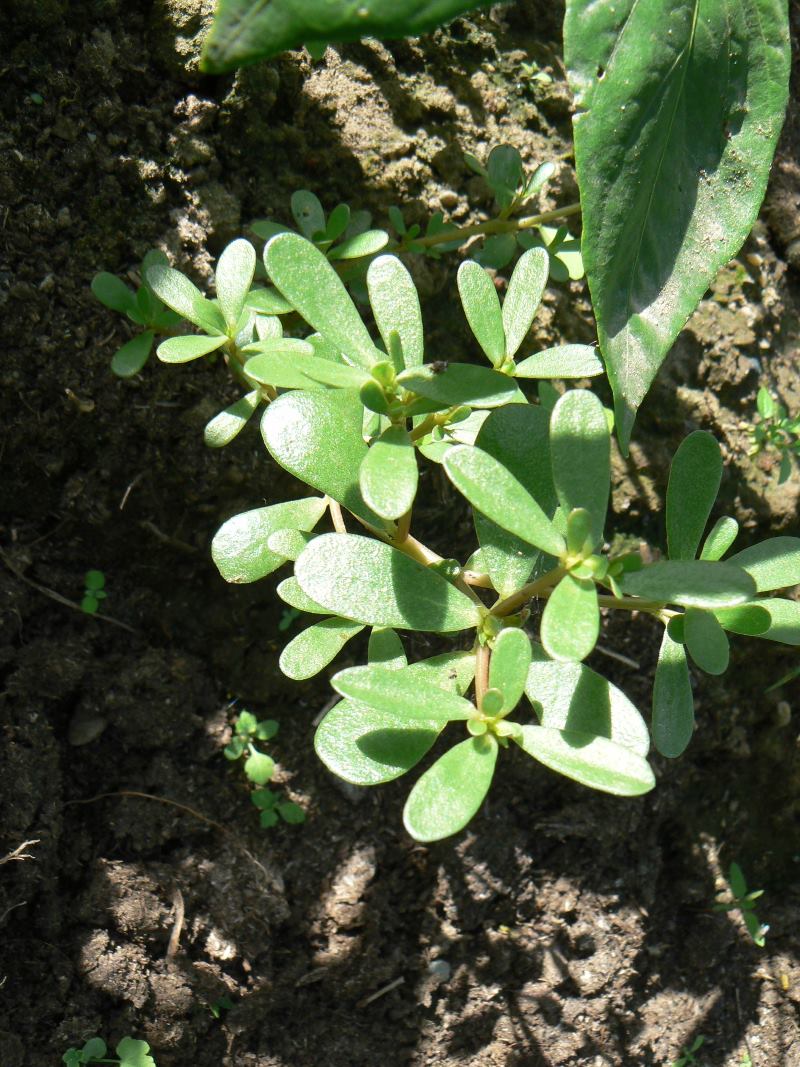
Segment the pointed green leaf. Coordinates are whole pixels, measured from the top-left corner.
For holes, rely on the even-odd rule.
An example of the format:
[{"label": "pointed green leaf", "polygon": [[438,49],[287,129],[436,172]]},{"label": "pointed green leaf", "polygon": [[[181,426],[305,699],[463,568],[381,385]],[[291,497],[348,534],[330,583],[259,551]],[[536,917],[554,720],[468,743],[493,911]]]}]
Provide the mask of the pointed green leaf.
[{"label": "pointed green leaf", "polygon": [[570,379],[596,376],[603,373],[603,366],[594,347],[580,344],[568,344],[551,348],[532,354],[517,364],[514,373],[517,378],[526,378],[547,379],[551,378]]},{"label": "pointed green leaf", "polygon": [[245,306],[265,316],[277,316],[293,311],[292,305],[273,287],[260,287],[255,289],[251,289],[247,295],[245,302]]},{"label": "pointed green leaf", "polygon": [[619,796],[637,796],[649,791],[655,786],[655,779],[651,768],[644,757],[604,737],[573,731],[559,730],[533,725],[521,726],[521,736],[512,738],[526,753],[552,770],[591,788]]},{"label": "pointed green leaf", "polygon": [[787,5],[781,0],[620,0],[614,3],[569,0],[564,28],[565,59],[575,96],[574,138],[583,225],[582,248],[601,344],[615,396],[618,434],[626,449],[635,414],[666,353],[718,271],[736,253],[753,225],[762,199],[787,100],[790,57]]},{"label": "pointed green leaf", "polygon": [[111,362],[111,370],[116,376],[124,378],[133,376],[143,368],[150,354],[155,336],[153,332],[147,331],[136,336],[124,344],[114,355]]},{"label": "pointed green leaf", "polygon": [[329,615],[329,611],[315,602],[302,591],[295,577],[291,576],[279,583],[276,589],[277,594],[285,603],[299,611],[314,614]]},{"label": "pointed green leaf", "polygon": [[676,452],[671,464],[666,501],[666,521],[669,558],[675,560],[694,560],[701,538],[717,495],[722,475],[722,456],[717,440],[709,433],[699,430],[686,437]]},{"label": "pointed green leaf", "polygon": [[404,388],[427,398],[444,407],[453,407],[461,405],[483,408],[497,407],[515,400],[524,400],[513,378],[484,367],[467,364],[450,363],[443,366],[435,363],[404,371],[398,377],[398,381]]},{"label": "pointed green leaf", "polygon": [[769,539],[745,549],[731,556],[726,562],[740,567],[748,573],[755,581],[758,592],[763,592],[790,587],[800,583],[800,538],[787,536],[782,536]]},{"label": "pointed green leaf", "polygon": [[234,330],[246,304],[256,265],[256,252],[248,240],[238,239],[230,243],[220,255],[216,269],[215,280],[218,302],[229,330]]},{"label": "pointed green leaf", "polygon": [[91,287],[92,293],[103,305],[112,310],[125,314],[136,307],[136,298],[132,290],[117,277],[107,272],[100,272],[92,278]]},{"label": "pointed green leaf", "polygon": [[529,667],[525,687],[526,695],[536,709],[540,726],[604,737],[644,757],[649,752],[650,740],[648,728],[640,713],[624,693],[606,679],[581,663],[557,662],[547,659],[541,646],[534,645],[534,660]]},{"label": "pointed green leaf", "polygon": [[681,755],[688,745],[694,729],[694,704],[687,660],[683,645],[673,640],[665,627],[654,681],[652,711],[652,728],[653,742],[658,752],[667,758],[676,758]]},{"label": "pointed green leaf", "polygon": [[226,325],[224,318],[218,308],[203,296],[194,284],[180,272],[163,264],[157,263],[146,270],[145,275],[148,284],[157,297],[166,305],[185,319],[210,333],[224,334]]},{"label": "pointed green leaf", "polygon": [[592,517],[592,540],[595,547],[602,542],[610,487],[610,442],[608,426],[602,404],[594,394],[584,390],[570,390],[561,397],[552,412],[550,426],[551,458],[554,482],[560,505],[566,515],[576,508],[585,508]]},{"label": "pointed green leaf", "polygon": [[281,395],[266,408],[261,424],[261,432],[267,449],[279,464],[302,481],[328,495],[371,525],[382,528],[382,521],[364,502],[359,489],[359,468],[368,448],[362,437],[363,409],[357,393],[349,390],[297,391]]},{"label": "pointed green leaf", "polygon": [[339,277],[323,253],[308,241],[296,234],[286,233],[272,238],[264,249],[264,261],[268,274],[276,287],[307,322],[331,344],[343,353],[348,363],[368,369],[376,360],[376,350],[353,302]]},{"label": "pointed green leaf", "polygon": [[502,322],[505,338],[505,356],[510,359],[515,355],[527,334],[540,303],[548,279],[549,261],[546,251],[540,248],[534,248],[523,253],[516,265],[510,279],[506,296],[502,308]]},{"label": "pointed green leaf", "polygon": [[494,772],[497,757],[498,745],[494,736],[487,734],[480,737],[472,737],[453,747],[426,771],[414,786],[407,800],[403,815],[405,828],[414,839],[424,842],[435,841],[459,832],[475,815],[487,794]]},{"label": "pointed green leaf", "polygon": [[223,346],[228,341],[225,336],[188,335],[169,338],[161,343],[157,349],[157,356],[163,362],[173,364],[185,363],[207,355]]},{"label": "pointed green leaf", "polygon": [[[385,255],[373,260],[367,272],[367,285],[371,304],[376,323],[388,353],[389,349],[389,336],[393,330],[398,334],[401,342],[405,368],[420,367],[424,361],[424,346],[423,327],[418,294],[410,274],[397,256]],[[404,369],[401,365],[398,370]]]},{"label": "pointed green leaf", "polygon": [[302,590],[315,601],[333,612],[369,625],[388,626],[403,629],[449,632],[477,626],[483,613],[475,603],[438,573],[382,542],[352,534],[325,534],[313,540],[296,562],[295,574]]},{"label": "pointed green leaf", "polygon": [[227,445],[239,434],[256,410],[260,401],[260,392],[256,390],[247,394],[209,421],[204,430],[204,442],[208,447],[217,448]]},{"label": "pointed green leaf", "polygon": [[401,426],[389,426],[370,447],[360,466],[359,482],[363,499],[377,514],[386,519],[396,519],[405,514],[412,506],[417,490],[418,474],[415,448],[407,431]]},{"label": "pointed green leaf", "polygon": [[508,713],[516,707],[524,691],[532,656],[531,642],[523,630],[515,628],[503,629],[495,640],[490,661],[489,686],[502,691],[502,711]]},{"label": "pointed green leaf", "polygon": [[502,363],[505,356],[506,346],[503,319],[499,297],[493,279],[484,268],[474,261],[466,260],[460,266],[457,276],[457,282],[463,308],[470,327],[481,348],[491,363],[497,367]]},{"label": "pointed green leaf", "polygon": [[279,666],[284,675],[294,680],[302,680],[310,678],[317,674],[335,658],[350,639],[360,633],[364,626],[339,618],[335,617],[326,619],[312,625],[300,633],[287,644],[280,655]]},{"label": "pointed green leaf", "polygon": [[409,666],[402,642],[397,633],[390,628],[377,627],[372,629],[369,639],[368,648],[368,661],[370,665],[382,666],[388,669],[399,669]]},{"label": "pointed green leaf", "polygon": [[[757,606],[767,611],[770,617],[770,626],[765,632],[751,635],[793,646],[800,646],[800,603],[782,598],[768,598],[757,601]],[[730,608],[715,612],[716,617],[726,629],[736,633],[751,634],[750,619],[746,620],[742,626],[737,614],[737,609]]]},{"label": "pointed green leaf", "polygon": [[745,571],[729,562],[691,561],[669,561],[663,560],[644,567],[639,571],[623,575],[621,585],[624,592],[662,603],[673,603],[688,607],[719,608],[736,605],[752,599],[756,592],[755,582]]},{"label": "pointed green leaf", "polygon": [[585,658],[594,648],[599,632],[600,618],[596,586],[591,580],[577,578],[568,573],[558,584],[549,597],[542,616],[540,638],[547,653],[555,660],[577,662]]},{"label": "pointed green leaf", "polygon": [[434,684],[425,682],[407,668],[398,670],[374,665],[347,668],[332,677],[331,684],[334,689],[347,699],[393,716],[399,722],[422,719],[437,722],[467,720],[476,716],[476,709],[471,702]]},{"label": "pointed green leaf", "polygon": [[731,517],[724,516],[717,521],[706,538],[699,557],[702,560],[716,561],[721,559],[733,544],[738,533],[739,527],[737,520]]},{"label": "pointed green leaf", "polygon": [[268,549],[267,540],[270,534],[279,529],[293,528],[307,531],[313,529],[326,509],[326,501],[322,498],[313,497],[256,509],[234,516],[222,525],[213,539],[211,548],[212,556],[223,578],[228,582],[239,583],[253,582],[271,573],[287,560]]},{"label": "pointed green leaf", "polygon": [[344,260],[351,260],[373,255],[384,249],[389,241],[389,236],[384,230],[368,230],[368,231],[347,237],[328,252],[328,257],[331,261]]},{"label": "pointed green leaf", "polygon": [[722,609],[714,613],[718,620],[726,629],[736,633],[751,636],[766,636],[772,624],[772,619],[769,611],[758,602],[754,602],[735,607]]},{"label": "pointed green leaf", "polygon": [[685,613],[684,626],[684,640],[686,648],[697,666],[708,674],[721,675],[727,670],[730,656],[729,642],[725,631],[713,613],[690,607]]},{"label": "pointed green leaf", "polygon": [[456,487],[479,512],[526,542],[555,556],[560,556],[565,550],[565,542],[537,502],[514,476],[498,461],[478,448],[467,446],[453,446],[444,458],[444,469]]}]

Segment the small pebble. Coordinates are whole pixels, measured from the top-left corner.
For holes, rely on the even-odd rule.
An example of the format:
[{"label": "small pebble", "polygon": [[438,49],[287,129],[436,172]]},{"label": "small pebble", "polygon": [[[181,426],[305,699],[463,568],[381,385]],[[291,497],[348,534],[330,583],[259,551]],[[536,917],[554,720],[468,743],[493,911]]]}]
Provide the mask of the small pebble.
[{"label": "small pebble", "polygon": [[448,981],[451,975],[452,971],[451,965],[444,959],[435,959],[428,964],[428,972],[442,982]]}]

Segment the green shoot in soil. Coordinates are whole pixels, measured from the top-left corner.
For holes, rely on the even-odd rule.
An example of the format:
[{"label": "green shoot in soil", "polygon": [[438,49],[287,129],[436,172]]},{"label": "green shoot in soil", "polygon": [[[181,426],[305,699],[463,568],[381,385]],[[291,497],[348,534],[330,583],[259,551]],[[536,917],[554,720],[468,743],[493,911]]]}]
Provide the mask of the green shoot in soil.
[{"label": "green shoot in soil", "polygon": [[729,883],[731,900],[725,901],[718,901],[714,906],[714,911],[725,912],[736,910],[740,911],[747,930],[754,943],[759,947],[763,948],[765,944],[765,938],[770,926],[761,923],[755,912],[755,903],[763,894],[763,890],[749,890],[743,873],[740,866],[736,862],[732,862],[729,869]]},{"label": "green shoot in soil", "polygon": [[775,452],[780,458],[778,484],[782,484],[790,478],[793,468],[793,461],[800,457],[800,416],[789,416],[785,407],[774,398],[767,389],[761,387],[757,395],[758,420],[748,428],[751,443],[747,455],[754,457],[762,452]]},{"label": "green shoot in soil", "polygon": [[276,825],[280,820],[293,825],[298,825],[305,821],[305,811],[296,803],[281,799],[280,795],[264,787],[274,774],[275,764],[272,758],[258,748],[254,742],[266,742],[275,737],[280,726],[276,720],[258,720],[251,712],[244,710],[238,716],[234,724],[234,736],[224,750],[224,754],[227,759],[234,761],[244,757],[244,770],[248,779],[255,787],[251,793],[251,801],[258,810],[261,827],[266,829]]},{"label": "green shoot in soil", "polygon": [[109,595],[105,589],[105,574],[98,570],[91,570],[86,573],[84,594],[80,603],[81,610],[88,614],[97,614],[101,601]]},{"label": "green shoot in soil", "polygon": [[107,1056],[108,1049],[104,1040],[98,1037],[93,1037],[84,1044],[81,1049],[71,1048],[62,1056],[62,1063],[70,1067],[80,1067],[87,1064],[109,1064],[118,1067],[157,1067],[155,1059],[149,1054],[150,1048],[147,1042],[129,1037],[123,1038],[116,1046],[116,1056]]}]

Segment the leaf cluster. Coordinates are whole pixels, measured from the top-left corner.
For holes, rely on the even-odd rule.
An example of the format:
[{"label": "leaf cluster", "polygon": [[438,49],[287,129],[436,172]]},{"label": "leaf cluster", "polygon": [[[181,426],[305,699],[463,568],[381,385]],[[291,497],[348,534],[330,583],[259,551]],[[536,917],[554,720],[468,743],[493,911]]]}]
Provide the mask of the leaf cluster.
[{"label": "leaf cluster", "polygon": [[233,737],[223,751],[226,758],[232,762],[243,758],[245,774],[254,787],[250,794],[251,802],[259,812],[260,825],[265,829],[273,827],[281,820],[289,824],[298,825],[304,822],[306,817],[304,809],[294,802],[282,799],[279,794],[265,787],[274,775],[276,762],[257,746],[256,742],[264,743],[273,739],[279,731],[279,723],[274,720],[259,720],[251,711],[243,710],[235,720]]},{"label": "leaf cluster", "polygon": [[780,457],[780,465],[778,479],[779,485],[787,481],[792,474],[793,460],[800,456],[800,416],[790,416],[785,406],[778,402],[767,389],[760,387],[757,396],[758,420],[748,427],[750,439],[749,456],[753,457],[764,451],[775,451]]},{"label": "leaf cluster", "polygon": [[118,1067],[157,1067],[155,1059],[149,1054],[150,1048],[147,1042],[129,1037],[125,1037],[115,1046],[116,1057],[108,1057],[108,1046],[102,1038],[92,1037],[80,1049],[70,1048],[62,1055],[62,1062],[69,1067],[79,1067],[86,1064],[112,1064]]},{"label": "leaf cluster", "polygon": [[92,569],[87,572],[84,579],[85,589],[80,605],[82,611],[88,614],[95,614],[99,610],[100,604],[108,595],[105,586],[105,574],[98,570]]}]

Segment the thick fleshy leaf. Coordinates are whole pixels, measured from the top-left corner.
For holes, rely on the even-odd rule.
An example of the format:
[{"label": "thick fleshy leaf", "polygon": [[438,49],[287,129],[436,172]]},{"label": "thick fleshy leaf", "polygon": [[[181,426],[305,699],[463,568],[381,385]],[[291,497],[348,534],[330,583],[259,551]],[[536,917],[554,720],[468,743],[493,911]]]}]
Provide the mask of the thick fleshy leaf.
[{"label": "thick fleshy leaf", "polygon": [[644,567],[640,571],[624,574],[621,583],[623,592],[661,603],[673,603],[688,607],[719,608],[736,605],[752,599],[756,592],[755,582],[744,570],[727,562],[693,561],[675,561],[663,560]]},{"label": "thick fleshy leaf", "polygon": [[396,256],[386,255],[374,259],[367,270],[367,286],[374,317],[387,351],[390,351],[390,335],[394,330],[401,340],[404,366],[397,366],[397,370],[422,366],[424,359],[424,346],[423,327],[418,294],[409,272]]},{"label": "thick fleshy leaf", "polygon": [[684,640],[686,648],[695,664],[702,670],[713,675],[722,675],[727,669],[730,657],[729,641],[723,627],[711,611],[691,608],[686,611],[684,619]]},{"label": "thick fleshy leaf", "polygon": [[204,442],[208,447],[217,448],[222,447],[230,443],[241,431],[255,412],[260,402],[260,394],[258,390],[254,390],[243,397],[211,419],[204,429]]},{"label": "thick fleshy leaf", "polygon": [[224,336],[187,335],[168,338],[157,347],[157,356],[163,362],[173,364],[185,363],[202,357],[211,353],[226,344],[228,339]]},{"label": "thick fleshy leaf", "polygon": [[716,616],[725,628],[735,633],[742,633],[794,646],[800,646],[800,603],[782,598],[769,598],[757,600],[757,606],[767,611],[770,617],[770,627],[761,634],[751,634],[750,619],[746,620],[743,625],[737,615],[737,609],[731,608],[715,612]]},{"label": "thick fleshy leaf", "polygon": [[325,213],[319,198],[309,190],[299,189],[292,194],[290,203],[292,215],[296,223],[304,237],[311,241],[316,235],[321,235],[325,229]]},{"label": "thick fleshy leaf", "polygon": [[580,344],[569,344],[546,349],[529,356],[517,364],[514,375],[518,378],[548,379],[552,378],[569,379],[596,376],[603,373],[603,365],[594,347]]},{"label": "thick fleshy leaf", "polygon": [[310,626],[295,637],[285,647],[280,655],[279,666],[284,675],[294,680],[303,680],[314,676],[331,662],[339,653],[347,642],[364,629],[362,625],[335,617],[323,620]]},{"label": "thick fleshy leaf", "polygon": [[227,245],[218,260],[215,276],[216,291],[219,305],[229,330],[234,330],[246,304],[256,265],[256,252],[248,240],[238,239]]},{"label": "thick fleshy leaf", "polygon": [[92,278],[91,289],[94,296],[105,306],[110,309],[124,314],[136,308],[136,297],[130,288],[116,276],[107,272],[100,272]]},{"label": "thick fleshy leaf", "polygon": [[203,296],[194,284],[179,271],[160,263],[156,263],[145,271],[147,282],[151,289],[162,302],[185,319],[210,333],[225,334],[226,326],[224,317],[218,308]]},{"label": "thick fleshy leaf", "polygon": [[261,287],[249,290],[244,305],[256,311],[261,315],[274,316],[285,314],[293,310],[292,305],[275,289],[271,287]]},{"label": "thick fleshy leaf", "polygon": [[643,756],[604,737],[574,731],[560,730],[534,725],[521,726],[520,736],[512,738],[526,753],[552,770],[591,788],[618,796],[638,796],[654,788],[655,780],[651,767]]},{"label": "thick fleshy leaf", "polygon": [[328,495],[371,525],[382,527],[382,521],[364,502],[359,489],[359,468],[368,448],[362,436],[363,409],[356,391],[335,390],[297,391],[280,395],[267,406],[261,424],[261,431],[267,449],[279,464],[302,481]]},{"label": "thick fleshy leaf", "polygon": [[575,96],[574,141],[583,223],[582,249],[601,345],[615,397],[617,431],[626,450],[637,409],[674,340],[721,266],[734,256],[751,229],[764,195],[769,169],[786,106],[790,61],[787,4],[781,0],[621,0],[615,3],[569,0],[564,28],[565,61]]},{"label": "thick fleshy leaf", "polygon": [[384,230],[369,230],[363,233],[355,234],[345,239],[328,252],[328,257],[331,261],[340,260],[351,260],[373,255],[384,249],[389,241],[389,236]]},{"label": "thick fleshy leaf", "polygon": [[418,473],[415,448],[407,431],[401,426],[389,426],[371,446],[360,466],[359,482],[363,499],[377,514],[386,519],[396,519],[405,514],[412,506],[417,491]]},{"label": "thick fleshy leaf", "polygon": [[500,462],[478,448],[467,446],[453,446],[444,457],[444,468],[450,479],[473,507],[500,526],[528,543],[558,557],[565,551],[565,542],[539,504],[522,485]]},{"label": "thick fleshy leaf", "polygon": [[[552,479],[549,443],[549,415],[542,407],[528,404],[511,404],[492,411],[481,427],[475,440],[477,446],[502,464],[521,484],[540,505],[548,516],[555,511],[557,500]],[[511,595],[527,582],[540,556],[539,551],[475,510],[474,519],[477,536],[484,554],[483,561],[496,590],[504,597]]]},{"label": "thick fleshy leaf", "polygon": [[455,693],[449,692],[434,684],[424,682],[417,675],[406,668],[398,670],[376,665],[368,665],[345,669],[332,677],[331,684],[334,689],[347,699],[394,716],[399,723],[420,719],[441,722],[467,720],[477,715],[473,704]]},{"label": "thick fleshy leaf", "polygon": [[255,324],[256,335],[259,341],[274,340],[283,337],[283,328],[279,318],[275,315],[268,315],[256,314],[254,326]]},{"label": "thick fleshy leaf", "polygon": [[286,557],[275,554],[266,545],[270,534],[280,529],[291,528],[309,531],[316,525],[327,507],[324,498],[311,497],[256,509],[234,516],[222,525],[213,539],[211,548],[212,556],[223,578],[228,582],[247,583],[255,581],[271,573],[286,561]]},{"label": "thick fleshy leaf", "polygon": [[377,627],[372,629],[368,644],[368,661],[370,665],[382,666],[388,669],[401,669],[408,665],[406,655],[402,641],[396,632],[390,628]]},{"label": "thick fleshy leaf", "polygon": [[379,357],[363,322],[344,285],[324,254],[308,241],[296,234],[284,233],[272,238],[264,249],[264,262],[271,281],[308,323],[338,350],[342,352],[349,363],[368,369]]},{"label": "thick fleshy leaf", "polygon": [[681,755],[688,745],[694,729],[694,703],[687,659],[683,645],[673,640],[665,627],[655,674],[652,705],[652,732],[654,746],[661,755],[670,758],[676,758]]},{"label": "thick fleshy leaf", "polygon": [[315,601],[333,612],[366,624],[404,629],[449,632],[477,626],[482,613],[476,604],[441,575],[383,542],[352,534],[324,534],[314,540],[296,562],[295,574],[302,590]]},{"label": "thick fleshy leaf", "polygon": [[155,336],[153,332],[147,331],[136,336],[124,344],[112,357],[111,366],[112,372],[119,377],[131,377],[140,371],[145,364],[150,354]]},{"label": "thick fleshy leaf", "polygon": [[278,555],[292,561],[296,560],[315,534],[289,528],[284,528],[276,531],[267,537],[267,547]]},{"label": "thick fleshy leaf", "polygon": [[714,613],[718,620],[726,629],[739,634],[745,634],[751,636],[765,636],[772,625],[772,619],[768,610],[758,602],[754,602],[736,607],[722,609]]},{"label": "thick fleshy leaf", "polygon": [[505,338],[505,356],[513,358],[527,334],[540,303],[548,277],[549,259],[545,249],[533,248],[523,253],[514,268],[502,307],[502,322]]},{"label": "thick fleshy leaf", "polygon": [[265,350],[249,358],[244,369],[248,377],[263,384],[270,384],[279,388],[315,388],[322,384],[343,389],[359,389],[369,378],[365,371],[347,364],[335,362],[305,353],[311,346],[292,338],[285,338],[264,344],[247,346],[248,350],[263,346]]},{"label": "thick fleshy leaf", "polygon": [[479,737],[472,737],[453,747],[428,769],[416,783],[407,800],[403,815],[405,828],[414,839],[424,842],[439,840],[462,830],[479,809],[490,787],[497,758],[498,744],[493,735],[486,734]]},{"label": "thick fleshy leaf", "polygon": [[594,649],[599,632],[600,618],[596,586],[591,580],[577,578],[568,573],[558,584],[549,597],[542,616],[540,632],[541,642],[550,657],[559,661],[580,662]]},{"label": "thick fleshy leaf", "polygon": [[755,581],[758,592],[763,592],[790,587],[800,583],[800,538],[784,536],[769,539],[745,549],[728,558],[727,563],[743,568]]},{"label": "thick fleshy leaf", "polygon": [[723,516],[714,525],[705,540],[699,558],[703,560],[715,561],[720,560],[733,544],[738,533],[739,527],[737,520],[731,517]]},{"label": "thick fleshy leaf", "polygon": [[457,282],[463,308],[471,329],[482,350],[494,366],[500,366],[505,356],[506,344],[502,310],[493,279],[481,265],[471,260],[466,260],[460,266],[457,276]]},{"label": "thick fleshy leaf", "polygon": [[666,501],[666,523],[669,558],[673,560],[694,560],[712,508],[717,496],[722,475],[722,457],[719,445],[714,437],[705,431],[697,430],[684,439],[675,454],[671,464]]},{"label": "thick fleshy leaf", "polygon": [[490,662],[489,679],[489,687],[500,690],[503,696],[502,711],[507,714],[515,708],[524,692],[532,655],[531,642],[525,633],[520,629],[509,627],[501,631],[495,640]]},{"label": "thick fleshy leaf", "polygon": [[460,405],[482,408],[491,408],[500,406],[522,397],[514,379],[485,367],[453,363],[442,365],[435,363],[405,371],[398,376],[398,380],[403,387],[435,402],[442,407],[454,407]]},{"label": "thick fleshy leaf", "polygon": [[585,508],[591,516],[591,536],[595,546],[602,542],[610,487],[610,440],[608,426],[603,406],[594,394],[584,390],[570,390],[562,396],[553,409],[550,424],[550,442],[553,479],[561,508],[567,516],[575,508]]},{"label": "thick fleshy leaf", "polygon": [[278,595],[285,603],[299,611],[314,614],[327,615],[331,613],[325,608],[319,605],[304,593],[293,575],[278,584],[276,591]]},{"label": "thick fleshy leaf", "polygon": [[644,757],[648,754],[650,743],[649,731],[640,713],[624,693],[602,676],[580,663],[556,662],[546,658],[541,646],[534,645],[534,660],[529,667],[525,687],[526,695],[536,709],[540,726],[604,737]]},{"label": "thick fleshy leaf", "polygon": [[475,653],[468,651],[462,651],[441,654],[412,664],[408,668],[422,681],[462,695],[468,690],[474,678],[475,668]]}]

